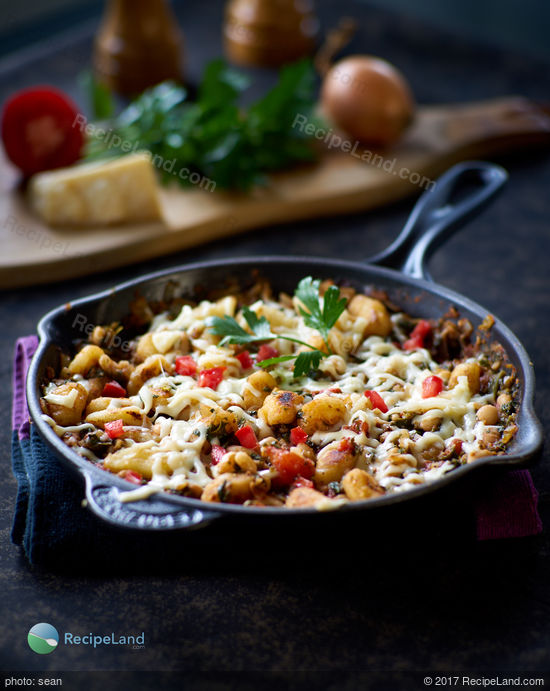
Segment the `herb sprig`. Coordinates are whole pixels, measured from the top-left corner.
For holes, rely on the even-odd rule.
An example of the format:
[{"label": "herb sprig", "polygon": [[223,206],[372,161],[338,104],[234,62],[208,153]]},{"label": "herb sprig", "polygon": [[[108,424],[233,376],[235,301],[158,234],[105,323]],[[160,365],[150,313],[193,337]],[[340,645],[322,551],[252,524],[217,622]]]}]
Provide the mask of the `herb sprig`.
[{"label": "herb sprig", "polygon": [[[206,68],[195,100],[190,100],[186,89],[171,82],[164,82],[144,92],[116,117],[102,124],[97,136],[88,140],[87,157],[92,159],[123,155],[134,148],[150,151],[154,159],[163,162],[157,167],[163,183],[174,181],[188,186],[194,172],[222,187],[246,189],[265,182],[267,173],[285,168],[299,161],[312,161],[317,157],[309,136],[295,126],[296,116],[301,115],[314,120],[313,112],[315,101],[315,74],[311,61],[303,60],[283,68],[277,84],[262,98],[247,108],[241,108],[239,101],[242,93],[249,84],[248,78],[230,67],[222,59],[212,61]],[[184,169],[190,172],[185,177],[177,174]],[[102,136],[111,127],[110,137]],[[112,114],[104,109],[107,118]]]},{"label": "herb sprig", "polygon": [[260,317],[246,305],[241,311],[250,331],[245,330],[232,316],[215,317],[210,318],[207,323],[212,334],[222,336],[219,345],[223,346],[229,344],[242,345],[276,339],[286,340],[306,347],[310,350],[291,355],[285,355],[267,359],[258,363],[262,368],[288,361],[294,360],[293,377],[303,376],[319,368],[321,360],[332,353],[328,340],[329,332],[345,309],[348,300],[340,297],[340,291],[334,284],[326,290],[322,303],[319,295],[320,281],[307,277],[300,281],[294,295],[300,302],[299,310],[306,325],[319,331],[327,347],[327,353],[305,342],[288,335],[272,333],[270,324],[264,315]]},{"label": "herb sprig", "polygon": [[322,308],[319,298],[320,281],[311,279],[313,277],[306,277],[300,281],[294,295],[303,305],[306,309],[299,307],[300,314],[303,316],[306,325],[319,331],[329,350],[328,335],[330,330],[334,325],[342,313],[346,306],[348,300],[340,297],[340,291],[336,286],[331,285],[324,294]]}]

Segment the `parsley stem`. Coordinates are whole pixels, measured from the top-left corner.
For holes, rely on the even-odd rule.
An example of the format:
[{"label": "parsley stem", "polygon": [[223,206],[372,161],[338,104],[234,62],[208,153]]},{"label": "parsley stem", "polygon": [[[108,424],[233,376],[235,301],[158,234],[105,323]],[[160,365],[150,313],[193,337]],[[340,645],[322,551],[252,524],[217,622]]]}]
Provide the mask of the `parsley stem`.
[{"label": "parsley stem", "polygon": [[312,345],[300,340],[290,336],[274,334],[274,338],[278,338],[296,343],[301,345],[306,346],[312,350],[319,350],[319,349]]}]

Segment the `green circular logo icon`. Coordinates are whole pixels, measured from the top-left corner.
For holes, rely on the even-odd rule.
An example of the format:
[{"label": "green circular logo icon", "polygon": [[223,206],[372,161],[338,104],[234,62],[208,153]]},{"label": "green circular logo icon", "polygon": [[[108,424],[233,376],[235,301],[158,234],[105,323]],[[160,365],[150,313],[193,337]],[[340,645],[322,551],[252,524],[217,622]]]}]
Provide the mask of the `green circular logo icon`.
[{"label": "green circular logo icon", "polygon": [[29,630],[28,637],[28,642],[29,646],[35,653],[42,654],[49,654],[55,650],[59,641],[59,635],[57,631],[52,625],[45,623],[38,623]]}]

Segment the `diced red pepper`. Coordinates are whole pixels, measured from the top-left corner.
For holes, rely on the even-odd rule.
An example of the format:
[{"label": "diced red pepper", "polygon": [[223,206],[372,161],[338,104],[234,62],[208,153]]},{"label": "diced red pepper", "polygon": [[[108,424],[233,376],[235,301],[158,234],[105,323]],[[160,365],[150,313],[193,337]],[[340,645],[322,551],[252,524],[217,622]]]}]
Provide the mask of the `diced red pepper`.
[{"label": "diced red pepper", "polygon": [[388,408],[382,397],[378,392],[372,390],[368,390],[363,393],[371,402],[373,409],[379,408],[380,412],[384,413],[388,412]]},{"label": "diced red pepper", "polygon": [[425,398],[433,397],[439,395],[443,389],[444,384],[442,379],[436,375],[429,375],[422,383],[422,397]]},{"label": "diced red pepper", "polygon": [[248,350],[246,350],[241,353],[237,354],[236,357],[239,361],[243,369],[246,370],[250,369],[253,365],[253,361]]},{"label": "diced red pepper", "polygon": [[458,457],[462,452],[463,441],[457,438],[453,438],[446,443],[446,447],[447,447],[451,454]]},{"label": "diced red pepper", "polygon": [[217,465],[222,459],[226,452],[225,448],[221,446],[217,445],[212,445],[211,456],[211,465]]},{"label": "diced red pepper", "polygon": [[119,476],[133,484],[140,485],[142,484],[143,479],[140,473],[130,470],[123,470],[118,473]]},{"label": "diced red pepper", "polygon": [[308,438],[308,434],[300,427],[296,427],[290,430],[290,440],[293,445],[298,445],[298,444],[307,442]]},{"label": "diced red pepper", "polygon": [[329,388],[327,391],[331,393],[341,394],[342,392],[343,391],[339,388],[335,388],[337,387],[333,388]]},{"label": "diced red pepper", "polygon": [[105,423],[105,431],[110,439],[116,439],[124,434],[123,425],[123,421],[119,419],[114,421]]},{"label": "diced red pepper", "polygon": [[254,431],[250,425],[246,425],[236,430],[235,435],[243,447],[250,449],[256,448],[258,445],[258,441],[256,435]]},{"label": "diced red pepper", "polygon": [[403,349],[408,351],[423,347],[423,344],[421,340],[417,338],[410,338],[403,343]]},{"label": "diced red pepper", "polygon": [[279,356],[279,351],[275,348],[267,344],[263,344],[259,349],[256,359],[257,362],[261,362],[261,361],[277,357]]},{"label": "diced red pepper", "polygon": [[421,319],[416,325],[411,333],[412,336],[417,336],[423,339],[432,332],[432,327],[429,321]]},{"label": "diced red pepper", "polygon": [[126,389],[117,382],[113,380],[114,381],[107,382],[104,387],[102,392],[102,396],[107,397],[112,397],[117,398],[126,397],[127,393]]},{"label": "diced red pepper", "polygon": [[426,320],[420,320],[410,334],[409,339],[404,342],[403,349],[407,350],[411,350],[424,347],[425,343],[425,339],[432,331],[432,325]]},{"label": "diced red pepper", "polygon": [[305,487],[310,488],[314,488],[314,484],[311,480],[307,479],[302,476],[298,475],[292,484],[292,488]]},{"label": "diced red pepper", "polygon": [[222,366],[218,367],[215,367],[199,371],[199,380],[198,382],[200,387],[208,387],[216,390],[223,378],[224,372],[226,368]]},{"label": "diced red pepper", "polygon": [[194,359],[190,356],[181,356],[176,358],[175,363],[175,370],[178,375],[187,376],[194,376],[197,371],[197,364]]},{"label": "diced red pepper", "polygon": [[300,476],[305,479],[309,479],[315,474],[315,464],[311,459],[305,458],[298,454],[286,449],[280,449],[276,447],[267,447],[266,452],[272,463],[278,472],[278,481],[273,484],[290,485],[296,477]]},{"label": "diced red pepper", "polygon": [[343,452],[354,452],[355,448],[355,444],[353,440],[349,438],[346,437],[341,440],[339,445],[338,447],[338,451]]}]

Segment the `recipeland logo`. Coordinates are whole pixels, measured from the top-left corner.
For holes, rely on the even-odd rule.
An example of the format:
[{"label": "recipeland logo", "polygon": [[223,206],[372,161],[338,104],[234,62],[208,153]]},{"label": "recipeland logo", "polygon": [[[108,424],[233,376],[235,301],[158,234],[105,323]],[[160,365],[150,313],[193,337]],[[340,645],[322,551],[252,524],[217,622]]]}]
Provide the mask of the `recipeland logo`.
[{"label": "recipeland logo", "polygon": [[[110,646],[114,645],[127,646],[133,649],[140,649],[145,647],[145,636],[144,632],[137,634],[126,634],[120,635],[113,632],[108,634],[88,633],[82,635],[78,635],[71,632],[64,632],[61,641],[65,646],[90,646],[94,648],[101,646]],[[27,640],[30,648],[36,653],[41,654],[48,654],[52,652],[57,648],[60,641],[60,637],[57,630],[52,625],[45,623],[40,623],[33,626],[29,631]]]},{"label": "recipeland logo", "polygon": [[55,627],[47,623],[38,623],[29,630],[27,639],[29,646],[35,653],[42,654],[48,654],[52,652],[57,648],[59,641],[59,635]]}]

